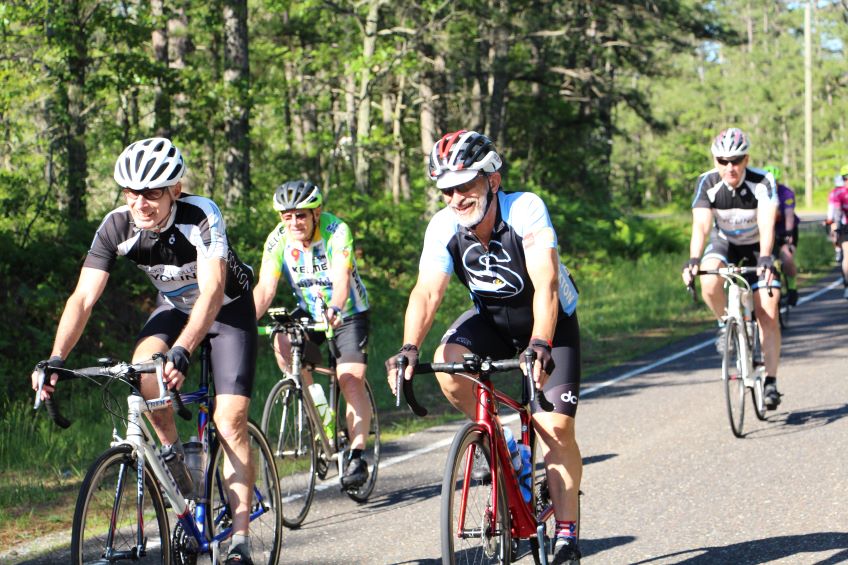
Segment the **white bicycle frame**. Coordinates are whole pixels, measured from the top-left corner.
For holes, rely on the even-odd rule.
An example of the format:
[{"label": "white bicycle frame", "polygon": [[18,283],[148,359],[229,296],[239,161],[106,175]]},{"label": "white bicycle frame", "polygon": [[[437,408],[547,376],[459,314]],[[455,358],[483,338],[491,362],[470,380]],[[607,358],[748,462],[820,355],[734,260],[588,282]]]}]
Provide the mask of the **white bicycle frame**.
[{"label": "white bicycle frame", "polygon": [[[742,363],[742,367],[738,367],[742,375],[744,385],[748,388],[754,388],[754,381],[753,346],[757,336],[753,333],[759,331],[753,316],[753,292],[747,280],[731,268],[724,267],[717,269],[718,273],[725,281],[725,288],[727,295],[727,302],[726,313],[723,320],[726,325],[729,320],[734,320],[737,324],[745,338],[742,342],[739,353],[739,357]],[[756,370],[763,370],[761,365]]]}]

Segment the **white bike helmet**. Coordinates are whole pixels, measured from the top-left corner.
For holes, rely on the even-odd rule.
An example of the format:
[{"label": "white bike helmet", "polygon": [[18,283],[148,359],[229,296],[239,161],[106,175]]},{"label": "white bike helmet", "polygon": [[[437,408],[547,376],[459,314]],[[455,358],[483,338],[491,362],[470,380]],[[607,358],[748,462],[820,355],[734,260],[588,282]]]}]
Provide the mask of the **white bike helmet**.
[{"label": "white bike helmet", "polygon": [[490,173],[499,170],[502,164],[502,160],[495,150],[492,141],[487,137],[474,131],[462,130],[444,135],[433,147],[429,158],[428,171],[430,179],[436,181],[437,188],[445,189],[462,184],[471,180],[481,172]]},{"label": "white bike helmet", "polygon": [[179,151],[169,139],[157,137],[134,142],[124,149],[116,161],[114,172],[114,179],[123,188],[139,191],[173,186],[184,176],[186,168],[182,157]]},{"label": "white bike helmet", "polygon": [[711,147],[711,152],[714,157],[728,158],[747,155],[749,151],[749,142],[747,136],[741,129],[733,127],[724,130],[715,138]]}]

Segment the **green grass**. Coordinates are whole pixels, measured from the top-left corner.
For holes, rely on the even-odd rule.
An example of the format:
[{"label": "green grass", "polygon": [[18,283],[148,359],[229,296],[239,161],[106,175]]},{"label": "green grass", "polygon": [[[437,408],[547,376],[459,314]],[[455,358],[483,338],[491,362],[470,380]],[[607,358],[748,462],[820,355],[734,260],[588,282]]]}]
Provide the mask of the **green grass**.
[{"label": "green grass", "polygon": [[[0,547],[8,547],[26,532],[68,528],[79,481],[96,455],[108,446],[114,422],[103,409],[101,390],[82,380],[61,385],[62,411],[75,422],[69,430],[56,429],[43,411],[33,413],[30,396],[0,403],[0,511]],[[708,328],[714,321],[703,303],[693,304],[680,279],[680,269],[686,254],[645,256],[635,261],[614,258],[602,264],[567,260],[580,289],[580,316],[584,378],[677,339]],[[432,375],[420,377],[416,382],[417,397],[433,414],[424,419],[414,418],[406,407],[396,408],[386,380],[384,361],[396,353],[402,342],[403,317],[411,281],[401,277],[391,286],[375,278],[365,280],[372,294],[372,327],[370,335],[368,376],[377,400],[384,441],[460,417],[444,399]],[[833,247],[817,229],[802,234],[797,257],[801,271],[801,286],[833,270]],[[446,326],[470,304],[466,290],[454,281],[449,288],[437,318],[422,349],[422,359],[429,359]],[[250,413],[254,421],[260,421],[265,397],[280,377],[267,338],[260,338],[255,390]],[[125,411],[126,388],[113,387],[113,407]],[[186,440],[192,432],[192,423],[178,422],[182,437]],[[80,366],[96,361],[78,356]]]}]

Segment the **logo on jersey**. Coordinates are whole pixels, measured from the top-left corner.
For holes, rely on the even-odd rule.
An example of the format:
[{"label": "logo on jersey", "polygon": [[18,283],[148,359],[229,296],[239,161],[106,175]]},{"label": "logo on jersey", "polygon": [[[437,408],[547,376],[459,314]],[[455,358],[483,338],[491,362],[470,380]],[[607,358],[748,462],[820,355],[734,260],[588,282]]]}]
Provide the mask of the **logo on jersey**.
[{"label": "logo on jersey", "polygon": [[569,390],[564,393],[560,395],[560,398],[564,403],[576,405],[578,404],[578,397],[573,394],[571,390]]},{"label": "logo on jersey", "polygon": [[524,281],[520,275],[508,267],[513,260],[499,241],[491,241],[487,252],[480,243],[471,246],[465,251],[462,257],[463,266],[467,274],[469,288],[471,292],[482,297],[507,298],[518,295],[524,288]]},{"label": "logo on jersey", "polygon": [[172,233],[168,241],[170,245],[174,245],[175,243],[175,234]]},{"label": "logo on jersey", "polygon": [[291,254],[295,261],[298,261],[301,254],[300,250],[296,248],[292,248],[291,253]]}]

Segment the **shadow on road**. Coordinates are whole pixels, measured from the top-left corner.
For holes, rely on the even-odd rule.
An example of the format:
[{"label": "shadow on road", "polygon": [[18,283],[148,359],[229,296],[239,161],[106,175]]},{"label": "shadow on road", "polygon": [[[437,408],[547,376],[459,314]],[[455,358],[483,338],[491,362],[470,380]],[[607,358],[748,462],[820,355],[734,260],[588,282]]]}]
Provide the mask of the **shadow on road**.
[{"label": "shadow on road", "polygon": [[802,410],[774,414],[767,417],[767,421],[778,425],[752,431],[744,436],[748,438],[759,439],[805,432],[817,428],[831,424],[848,416],[848,404],[814,407]]},{"label": "shadow on road", "polygon": [[819,533],[791,536],[781,536],[739,543],[721,547],[706,547],[668,554],[636,562],[632,565],[646,564],[658,562],[693,565],[704,565],[717,563],[752,564],[759,564],[809,553],[818,553],[836,550],[842,550],[828,558],[817,562],[818,565],[841,563],[848,560],[848,533],[838,532],[823,532]]}]

